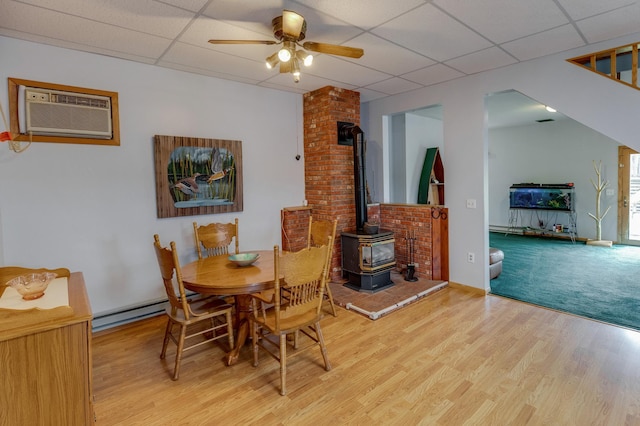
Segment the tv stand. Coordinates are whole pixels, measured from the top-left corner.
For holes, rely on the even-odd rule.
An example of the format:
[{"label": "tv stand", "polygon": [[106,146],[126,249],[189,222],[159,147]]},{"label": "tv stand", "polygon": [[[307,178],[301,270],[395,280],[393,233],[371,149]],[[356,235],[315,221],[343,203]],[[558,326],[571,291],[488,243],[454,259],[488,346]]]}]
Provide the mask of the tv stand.
[{"label": "tv stand", "polygon": [[[553,236],[568,236],[574,244],[577,236],[577,226],[576,213],[572,211],[533,210],[526,209],[510,208],[509,217],[509,224],[507,234],[519,229],[523,230],[523,234],[530,233],[538,235]],[[568,216],[568,227],[548,229],[549,224],[556,225],[559,214]],[[527,218],[529,225],[525,225]]]}]

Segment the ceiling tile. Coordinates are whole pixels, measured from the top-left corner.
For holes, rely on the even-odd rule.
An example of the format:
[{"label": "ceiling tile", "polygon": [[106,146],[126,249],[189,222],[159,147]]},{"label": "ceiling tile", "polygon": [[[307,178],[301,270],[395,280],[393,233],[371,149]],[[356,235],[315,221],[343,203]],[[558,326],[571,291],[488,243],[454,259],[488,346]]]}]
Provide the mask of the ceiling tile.
[{"label": "ceiling tile", "polygon": [[396,75],[428,66],[434,64],[434,61],[416,53],[393,44],[372,34],[366,33],[349,41],[349,46],[358,47],[364,49],[364,55],[360,58],[346,58],[346,60],[391,74]]},{"label": "ceiling tile", "polygon": [[64,42],[71,42],[83,46],[87,46],[87,50],[97,48],[148,58],[157,58],[170,45],[171,40],[114,26],[20,3],[14,2],[5,2],[3,12],[0,16],[0,27],[20,31],[25,31],[37,35]]},{"label": "ceiling tile", "polygon": [[260,84],[261,86],[277,88],[281,90],[288,88],[292,88],[296,91],[302,90],[302,93],[315,90],[322,87],[329,86],[334,86],[344,88],[344,89],[355,90],[356,86],[349,85],[342,82],[331,80],[329,79],[308,74],[303,71],[299,82],[295,83],[291,74],[277,74]]},{"label": "ceiling tile", "polygon": [[358,91],[360,94],[360,99],[362,103],[367,102],[386,97],[388,95],[383,93],[372,90],[365,88],[359,88]]},{"label": "ceiling tile", "polygon": [[252,44],[230,45],[232,44],[212,44],[207,41],[211,39],[219,39],[228,40],[232,39],[243,40],[273,40],[273,37],[250,31],[224,22],[211,19],[211,18],[200,16],[179,38],[180,42],[191,44],[193,45],[258,61],[264,61],[265,58],[277,50],[278,46],[274,45]]},{"label": "ceiling tile", "polygon": [[211,50],[190,45],[183,43],[175,43],[167,52],[159,63],[159,65],[164,66],[168,63],[178,64],[196,69],[209,70],[218,73],[261,81],[269,78],[271,71],[267,70],[264,64],[239,57],[225,54]]},{"label": "ceiling tile", "polygon": [[430,4],[427,4],[415,10],[411,13],[392,20],[373,30],[372,32],[394,43],[422,54],[437,61],[443,61],[491,46],[492,44],[485,39],[461,24]]},{"label": "ceiling tile", "polygon": [[157,59],[144,56],[111,50],[109,49],[96,47],[69,41],[57,40],[53,44],[51,38],[30,33],[24,33],[5,28],[0,28],[0,35],[19,39],[36,43],[46,44],[65,49],[80,51],[124,59],[141,63],[154,65]]},{"label": "ceiling tile", "polygon": [[607,1],[599,0],[557,0],[559,4],[563,7],[572,19],[579,20],[619,8],[631,4],[630,0],[605,0]]},{"label": "ceiling tile", "polygon": [[488,0],[478,1],[458,0],[433,0],[436,5],[455,17],[471,28],[480,33],[495,43],[501,43],[546,30],[566,23],[569,21],[553,0],[518,1],[508,0]]},{"label": "ceiling tile", "polygon": [[230,24],[269,36],[273,34],[272,27],[272,18],[282,15],[283,3],[281,0],[262,0],[259,2],[248,0],[220,0],[210,2],[204,10],[202,15],[218,20],[224,21]]},{"label": "ceiling tile", "polygon": [[584,42],[576,30],[572,25],[565,25],[560,27],[544,32],[503,44],[501,47],[510,53],[521,61],[532,59],[582,46]]},{"label": "ceiling tile", "polygon": [[396,0],[392,1],[384,0],[350,0],[346,1],[324,0],[298,0],[298,2],[323,12],[338,19],[366,30],[373,28],[416,7],[424,4],[425,0]]},{"label": "ceiling tile", "polygon": [[512,64],[518,62],[515,58],[507,53],[503,50],[497,47],[492,47],[487,49],[469,54],[449,61],[446,61],[445,64],[466,74],[472,74]]},{"label": "ceiling tile", "polygon": [[[175,38],[188,24],[195,15],[191,12],[151,0],[113,0],[96,2],[71,0],[25,0],[21,2],[44,8],[42,10],[58,11],[65,14],[105,23],[120,27],[168,38]],[[49,24],[45,22],[40,24]]]},{"label": "ceiling tile", "polygon": [[166,68],[197,74],[213,77],[221,79],[230,80],[237,82],[255,85],[259,84],[261,80],[258,80],[236,75],[231,76],[228,74],[221,72],[216,72],[212,70],[200,68],[192,66],[176,63],[162,61],[156,65]]},{"label": "ceiling tile", "polygon": [[406,92],[411,90],[415,90],[421,87],[421,85],[411,81],[401,78],[396,77],[392,77],[392,78],[369,85],[367,88],[390,95]]},{"label": "ceiling tile", "polygon": [[420,84],[426,86],[450,80],[466,75],[445,65],[441,64],[438,64],[405,74],[402,77]]},{"label": "ceiling tile", "polygon": [[577,23],[579,29],[584,35],[589,43],[594,43],[637,32],[640,21],[640,4],[635,3],[628,6],[606,13],[582,20]]},{"label": "ceiling tile", "polygon": [[164,3],[188,10],[193,12],[197,12],[201,10],[205,4],[207,4],[209,0],[160,0]]},{"label": "ceiling tile", "polygon": [[357,87],[366,86],[375,82],[391,77],[390,75],[365,67],[356,64],[339,58],[327,55],[318,55],[314,60],[312,66],[307,70],[303,69],[302,73],[310,74],[339,82],[349,83]]},{"label": "ceiling tile", "polygon": [[211,3],[204,12],[205,15],[251,31],[260,32],[273,38],[272,21],[275,17],[282,15],[283,9],[291,10],[303,16],[306,22],[306,36],[305,41],[310,41],[339,44],[363,32],[361,30],[344,24],[344,22],[301,4],[290,2],[292,1],[268,0],[257,2],[253,0],[219,0]]}]

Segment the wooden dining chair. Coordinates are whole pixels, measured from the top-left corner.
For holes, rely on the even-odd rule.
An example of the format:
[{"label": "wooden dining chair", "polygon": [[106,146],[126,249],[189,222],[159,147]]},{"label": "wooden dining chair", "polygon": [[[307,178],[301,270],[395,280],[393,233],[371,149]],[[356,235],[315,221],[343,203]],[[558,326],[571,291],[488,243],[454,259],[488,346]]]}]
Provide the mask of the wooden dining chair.
[{"label": "wooden dining chair", "polygon": [[[286,360],[316,346],[320,348],[326,371],[331,369],[320,325],[322,316],[323,293],[326,285],[328,254],[332,240],[329,236],[328,244],[320,247],[314,247],[297,252],[280,254],[278,245],[274,246],[274,291],[270,300],[265,300],[262,294],[252,296],[253,316],[250,315],[254,364],[254,368],[258,366],[259,347],[280,362],[280,395],[286,395]],[[288,352],[287,334],[298,333],[307,337],[302,345]]]},{"label": "wooden dining chair", "polygon": [[233,239],[235,243],[235,254],[239,253],[239,247],[238,218],[235,218],[234,223],[213,223],[205,225],[198,225],[197,222],[193,222],[195,242],[198,258],[201,259],[205,256],[212,256],[225,255],[229,254],[229,248]]},{"label": "wooden dining chair", "polygon": [[[175,242],[170,242],[170,248],[162,247],[157,233],[154,237],[154,246],[160,270],[169,304],[166,309],[166,313],[168,320],[165,332],[160,358],[164,360],[169,340],[177,345],[173,375],[172,380],[178,380],[180,365],[183,352],[215,340],[227,337],[229,348],[234,348],[234,340],[231,315],[233,307],[218,297],[195,297],[191,299],[187,298],[182,279],[182,275]],[[196,342],[185,347],[186,342],[198,336],[202,337]],[[210,320],[210,324],[204,327],[200,324]],[[177,326],[177,333],[174,333],[174,326]]]},{"label": "wooden dining chair", "polygon": [[[314,220],[313,216],[309,216],[309,224],[308,231],[307,248],[320,246],[327,243],[327,237],[331,237],[334,242],[336,237],[335,237],[337,225],[337,218],[332,221],[326,220]],[[331,272],[330,269],[327,273],[327,283],[324,295],[324,298],[329,301],[332,313],[334,317],[337,316],[337,312],[329,283],[331,279]],[[334,243],[330,247],[328,268],[331,268],[331,261],[333,254]]]}]

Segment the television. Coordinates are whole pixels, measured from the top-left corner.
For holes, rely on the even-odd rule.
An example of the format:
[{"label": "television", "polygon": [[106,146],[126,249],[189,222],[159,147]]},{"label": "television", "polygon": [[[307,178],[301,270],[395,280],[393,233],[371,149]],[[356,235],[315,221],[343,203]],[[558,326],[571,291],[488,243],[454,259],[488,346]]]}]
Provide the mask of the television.
[{"label": "television", "polygon": [[521,183],[510,186],[510,209],[517,209],[548,210],[563,211],[574,211],[574,200],[575,189],[573,183],[563,184],[549,184]]}]

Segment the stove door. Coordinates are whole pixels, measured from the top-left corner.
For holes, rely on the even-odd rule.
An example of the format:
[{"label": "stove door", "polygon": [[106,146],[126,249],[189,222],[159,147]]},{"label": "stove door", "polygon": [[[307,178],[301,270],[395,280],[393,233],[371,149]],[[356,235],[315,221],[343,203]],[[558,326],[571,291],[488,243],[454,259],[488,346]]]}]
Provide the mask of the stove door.
[{"label": "stove door", "polygon": [[361,243],[359,247],[360,257],[360,269],[363,271],[372,272],[393,266],[396,264],[395,259],[395,252],[394,247],[395,239],[388,239],[384,241],[369,243]]}]

